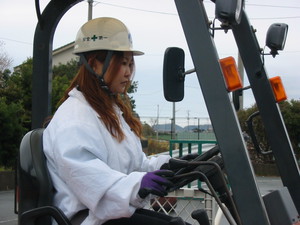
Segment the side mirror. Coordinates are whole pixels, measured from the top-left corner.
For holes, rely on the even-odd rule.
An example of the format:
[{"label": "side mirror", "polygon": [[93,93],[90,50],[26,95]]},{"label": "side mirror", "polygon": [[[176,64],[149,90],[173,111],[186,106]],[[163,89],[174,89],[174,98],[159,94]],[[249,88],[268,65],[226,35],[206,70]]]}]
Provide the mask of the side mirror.
[{"label": "side mirror", "polygon": [[167,101],[174,102],[178,102],[182,100],[184,96],[184,85],[185,73],[184,64],[185,54],[183,50],[183,49],[175,47],[171,47],[166,49],[164,56],[163,71],[163,80],[164,96]]},{"label": "side mirror", "polygon": [[243,94],[243,90],[237,90],[232,92],[233,103],[236,111],[239,111],[241,109],[240,100],[240,96],[244,95]]},{"label": "side mirror", "polygon": [[285,45],[286,40],[288,31],[288,25],[283,23],[273,23],[269,28],[267,32],[266,40],[266,44],[271,50],[270,54],[274,57],[277,55],[279,50],[283,50]]}]

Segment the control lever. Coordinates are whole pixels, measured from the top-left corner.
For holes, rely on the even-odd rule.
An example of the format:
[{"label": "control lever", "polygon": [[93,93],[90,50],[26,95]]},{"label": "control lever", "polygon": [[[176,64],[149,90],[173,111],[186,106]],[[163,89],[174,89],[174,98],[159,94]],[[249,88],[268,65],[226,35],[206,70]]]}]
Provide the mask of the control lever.
[{"label": "control lever", "polygon": [[221,152],[220,151],[220,150],[218,145],[215,146],[209,150],[195,158],[193,161],[205,161],[211,158]]},{"label": "control lever", "polygon": [[192,160],[182,160],[175,158],[170,159],[169,164],[170,169],[176,173],[176,174],[180,174],[190,172],[194,170],[198,165],[194,165],[188,164],[188,162],[192,162],[205,161],[209,160],[211,158],[216,155],[220,153],[219,147],[217,145],[212,148],[204,153],[198,156]]},{"label": "control lever", "polygon": [[192,218],[198,221],[199,225],[210,225],[209,219],[207,213],[204,209],[200,209],[193,211],[191,215]]},{"label": "control lever", "polygon": [[[174,186],[168,191],[172,191],[184,186],[185,185],[199,178],[196,174],[193,175],[184,177],[180,177],[176,176],[177,175],[186,174],[195,171],[199,171],[204,173],[207,177],[211,178],[215,181],[214,183],[218,184],[217,186],[221,188],[223,187],[223,183],[220,184],[218,181],[218,177],[214,176],[217,172],[217,171],[216,167],[210,164],[199,164],[200,162],[204,162],[206,161],[196,161],[194,160],[190,161],[175,159],[173,158],[169,160],[169,164],[171,171],[175,171],[175,176],[171,179],[174,184]],[[223,168],[223,162],[222,158],[218,156],[215,156],[210,159],[207,162],[214,162],[219,165],[220,168]],[[177,169],[180,168],[179,170]]]},{"label": "control lever", "polygon": [[189,166],[189,161],[179,159],[173,158],[172,157],[169,161],[169,164],[170,170],[175,171],[179,169],[185,168]]},{"label": "control lever", "polygon": [[[241,224],[239,216],[234,202],[232,198],[232,195],[227,187],[227,183],[222,172],[223,164],[223,159],[219,156],[215,156],[207,161],[193,161],[176,160],[170,159],[170,167],[174,166],[175,167],[186,166],[186,168],[183,168],[176,172],[174,177],[170,178],[174,185],[169,191],[175,190],[197,179],[206,182],[210,190],[217,201],[222,210],[225,215],[224,210],[222,204],[223,202],[227,207],[231,213],[237,224]],[[184,170],[188,167],[193,168],[192,172],[189,168],[186,173],[179,173]],[[230,216],[226,216],[228,220]],[[233,225],[234,223],[229,222]],[[218,197],[217,192],[219,195]]]},{"label": "control lever", "polygon": [[[189,177],[191,176],[196,177],[199,179],[203,180],[207,185],[212,195],[215,199],[217,203],[221,209],[224,215],[228,221],[230,225],[235,225],[235,223],[233,219],[232,219],[230,215],[226,210],[216,192],[206,175],[200,171],[194,171],[184,174],[177,175],[174,177],[179,178]],[[215,164],[217,168],[218,166],[216,163],[212,162],[197,162],[200,164],[204,164],[202,165],[209,164]],[[241,223],[236,223],[239,225],[241,225]]]}]

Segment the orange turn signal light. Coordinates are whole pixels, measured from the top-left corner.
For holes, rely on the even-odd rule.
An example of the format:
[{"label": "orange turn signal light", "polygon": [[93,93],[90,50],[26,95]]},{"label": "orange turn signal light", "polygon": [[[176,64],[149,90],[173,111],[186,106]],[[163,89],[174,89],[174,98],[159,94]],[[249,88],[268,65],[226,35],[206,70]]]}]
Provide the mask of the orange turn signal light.
[{"label": "orange turn signal light", "polygon": [[274,77],[269,79],[275,98],[276,100],[276,102],[280,102],[286,100],[287,98],[287,97],[284,86],[283,85],[281,78],[278,76]]},{"label": "orange turn signal light", "polygon": [[238,71],[235,60],[234,58],[230,56],[219,60],[222,70],[224,76],[228,91],[234,91],[242,88],[243,87],[241,78]]}]

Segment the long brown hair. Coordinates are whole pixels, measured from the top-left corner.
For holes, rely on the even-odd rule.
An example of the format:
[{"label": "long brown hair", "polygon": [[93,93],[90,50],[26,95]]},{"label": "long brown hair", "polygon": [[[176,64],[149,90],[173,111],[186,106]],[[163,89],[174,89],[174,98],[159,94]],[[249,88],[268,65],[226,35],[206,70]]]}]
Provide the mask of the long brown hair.
[{"label": "long brown hair", "polygon": [[[91,106],[98,114],[108,130],[114,138],[115,137],[120,143],[125,137],[125,136],[120,125],[119,119],[114,109],[115,104],[120,108],[123,113],[123,117],[134,133],[139,137],[141,137],[142,127],[140,120],[133,115],[129,97],[128,98],[127,91],[130,86],[130,82],[126,87],[124,93],[120,94],[109,94],[106,89],[105,91],[101,86],[97,77],[86,69],[85,65],[81,65],[77,74],[72,81],[65,93],[59,104],[63,102],[68,98],[68,94],[73,88],[78,87],[85,97],[87,101]],[[107,70],[105,76],[108,76],[108,85],[112,82],[114,78],[113,74],[115,74],[119,69],[121,65],[123,58],[123,52],[114,52],[110,65]],[[107,51],[99,51],[95,52],[91,52],[85,55],[87,61],[92,69],[96,59],[97,60],[103,63],[107,54]]]}]

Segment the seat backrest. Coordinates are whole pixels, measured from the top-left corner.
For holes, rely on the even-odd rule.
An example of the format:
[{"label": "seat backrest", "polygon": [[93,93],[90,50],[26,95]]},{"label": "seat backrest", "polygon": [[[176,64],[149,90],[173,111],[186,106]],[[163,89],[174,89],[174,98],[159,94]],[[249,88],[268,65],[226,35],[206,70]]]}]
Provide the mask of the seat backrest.
[{"label": "seat backrest", "polygon": [[44,206],[51,206],[53,197],[54,191],[52,183],[47,167],[46,162],[46,158],[43,151],[43,146],[42,137],[44,129],[40,128],[41,129],[36,129],[29,132],[24,136],[21,142],[19,153],[17,180],[19,192],[18,214],[21,216],[23,212],[36,208]]}]

